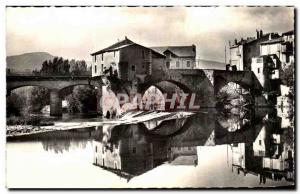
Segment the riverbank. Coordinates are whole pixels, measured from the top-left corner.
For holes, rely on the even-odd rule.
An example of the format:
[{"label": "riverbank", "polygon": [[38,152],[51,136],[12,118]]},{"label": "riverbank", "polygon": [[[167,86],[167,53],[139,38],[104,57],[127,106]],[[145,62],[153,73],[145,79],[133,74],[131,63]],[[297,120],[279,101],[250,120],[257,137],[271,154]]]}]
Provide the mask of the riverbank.
[{"label": "riverbank", "polygon": [[106,120],[104,119],[100,121],[76,122],[64,122],[62,121],[56,122],[55,121],[53,125],[45,126],[21,125],[6,125],[6,136],[9,137],[28,135],[53,131],[68,130],[85,128],[101,126],[105,124],[109,125],[132,124],[154,120],[166,120],[175,119],[190,116],[195,113],[187,112],[170,112],[150,111],[146,112],[140,111],[132,112],[127,113],[120,118],[116,120]]}]

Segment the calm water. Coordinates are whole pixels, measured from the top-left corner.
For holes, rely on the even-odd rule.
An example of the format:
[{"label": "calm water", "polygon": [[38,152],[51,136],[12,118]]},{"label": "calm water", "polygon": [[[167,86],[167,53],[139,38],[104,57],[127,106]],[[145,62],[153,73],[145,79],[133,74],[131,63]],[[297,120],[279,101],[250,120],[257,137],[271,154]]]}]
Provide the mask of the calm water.
[{"label": "calm water", "polygon": [[136,124],[115,126],[107,125],[91,128],[55,132],[51,132],[14,139],[9,139],[7,145],[7,187],[12,188],[116,188],[122,187],[131,188],[208,187],[269,187],[294,185],[294,134],[291,121],[283,110],[258,109],[252,112],[244,112],[237,116],[220,114],[212,110],[203,111],[191,117],[175,120],[154,121]]}]

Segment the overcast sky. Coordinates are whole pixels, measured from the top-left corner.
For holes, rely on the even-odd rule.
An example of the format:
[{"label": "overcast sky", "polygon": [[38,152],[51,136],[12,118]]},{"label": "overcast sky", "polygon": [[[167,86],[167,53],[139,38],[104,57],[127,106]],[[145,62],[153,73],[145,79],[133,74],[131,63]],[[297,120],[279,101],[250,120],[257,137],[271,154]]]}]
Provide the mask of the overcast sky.
[{"label": "overcast sky", "polygon": [[238,38],[256,35],[255,29],[262,29],[266,32],[277,32],[281,33],[293,29],[294,23],[294,9],[286,7],[267,7],[263,8],[253,7],[173,7],[166,8],[158,7],[153,8],[137,7],[132,8],[124,7],[103,7],[97,8],[93,7],[79,8],[52,8],[7,8],[6,16],[7,33],[6,37],[7,55],[15,55],[29,52],[44,51],[56,56],[62,56],[65,58],[85,59],[91,61],[90,53],[97,51],[110,45],[122,39],[126,36],[133,41],[146,46],[185,45],[195,44],[197,47],[197,58],[220,61],[224,62],[224,48],[228,41]]}]

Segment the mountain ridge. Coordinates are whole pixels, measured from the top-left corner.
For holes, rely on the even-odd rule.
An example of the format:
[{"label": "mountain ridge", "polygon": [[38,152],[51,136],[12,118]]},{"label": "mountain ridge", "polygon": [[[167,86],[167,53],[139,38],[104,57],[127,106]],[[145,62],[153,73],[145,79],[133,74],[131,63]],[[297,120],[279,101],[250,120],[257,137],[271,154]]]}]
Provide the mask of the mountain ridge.
[{"label": "mountain ridge", "polygon": [[42,67],[42,63],[46,60],[52,60],[55,56],[52,55],[47,52],[31,52],[29,53],[25,53],[17,55],[7,56],[6,59],[6,67],[11,70],[9,71],[16,72],[22,72],[31,71],[36,69],[38,70]]}]

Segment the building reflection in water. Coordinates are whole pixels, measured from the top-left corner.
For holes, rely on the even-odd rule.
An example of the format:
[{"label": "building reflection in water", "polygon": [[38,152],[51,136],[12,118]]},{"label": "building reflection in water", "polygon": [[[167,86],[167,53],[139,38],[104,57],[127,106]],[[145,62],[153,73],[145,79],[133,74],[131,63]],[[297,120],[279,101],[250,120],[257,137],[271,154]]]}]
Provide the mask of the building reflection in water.
[{"label": "building reflection in water", "polygon": [[145,125],[143,124],[135,124],[132,125],[104,126],[100,135],[93,141],[94,157],[94,164],[125,178],[129,181],[132,177],[140,175],[164,163],[167,163],[173,165],[197,165],[197,151],[196,147],[192,147],[170,146],[168,140],[169,136],[165,137],[154,134],[149,134]]},{"label": "building reflection in water", "polygon": [[249,143],[241,143],[231,144],[232,156],[232,172],[236,171],[237,174],[243,173],[245,175],[249,174],[247,173],[253,174],[259,177],[260,184],[265,184],[268,179],[276,181],[285,180],[293,182],[295,177],[294,170],[294,150],[293,129],[289,127],[285,128],[282,128],[282,119],[273,113],[268,113],[263,119],[263,124],[258,133],[254,141]]},{"label": "building reflection in water", "polygon": [[[138,176],[160,165],[183,165],[198,166],[198,159],[197,146],[204,146],[229,145],[231,148],[231,154],[232,172],[245,175],[250,174],[256,175],[261,184],[266,183],[267,179],[294,181],[294,166],[293,127],[282,128],[282,119],[276,115],[276,111],[265,109],[251,114],[238,120],[230,118],[220,118],[220,114],[214,113],[206,114],[202,113],[186,118],[170,120],[156,121],[127,125],[122,125],[112,126],[106,125],[99,127],[93,142],[94,155],[93,160],[93,164],[116,174],[121,177],[126,178],[128,182],[133,177]],[[238,121],[238,125],[230,123]],[[232,126],[235,126],[234,131]]]}]

